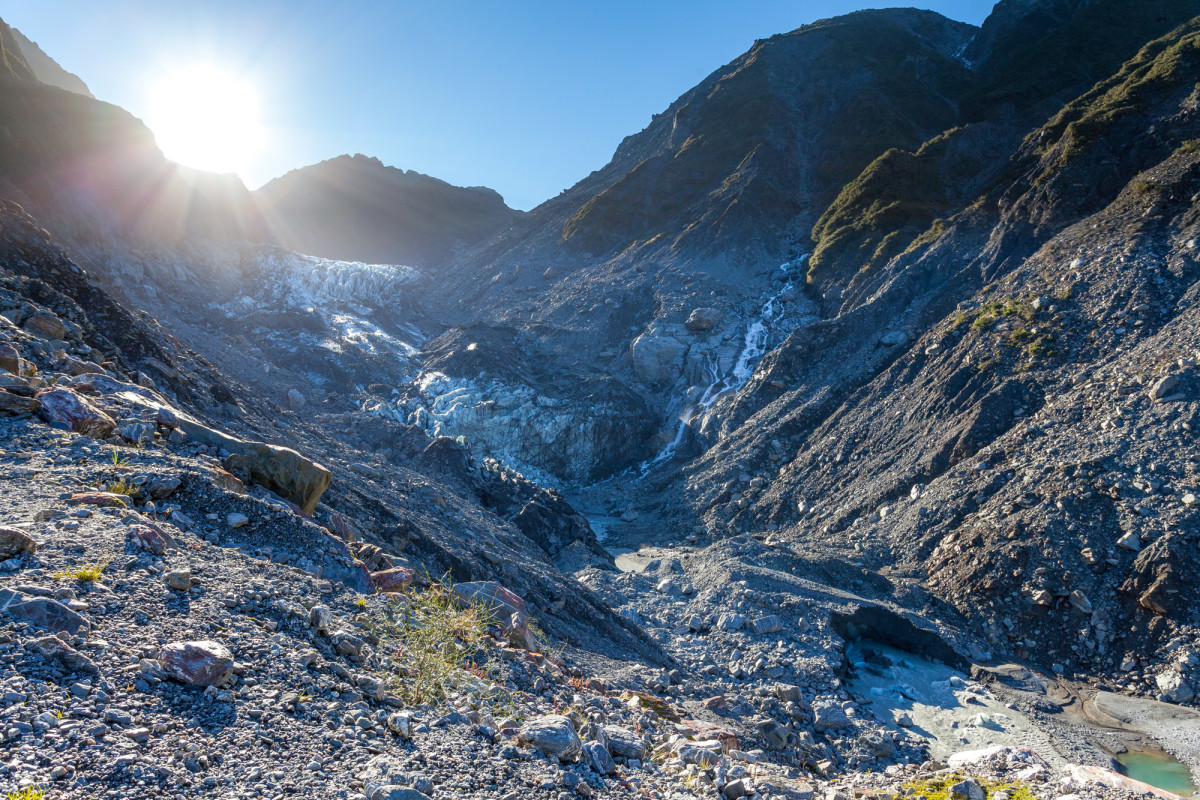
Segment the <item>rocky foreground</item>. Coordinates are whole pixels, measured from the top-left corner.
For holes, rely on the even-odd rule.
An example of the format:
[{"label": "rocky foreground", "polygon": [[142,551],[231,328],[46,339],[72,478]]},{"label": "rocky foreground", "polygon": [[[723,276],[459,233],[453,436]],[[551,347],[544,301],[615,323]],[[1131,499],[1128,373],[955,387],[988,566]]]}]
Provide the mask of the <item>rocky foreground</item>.
[{"label": "rocky foreground", "polygon": [[[932,703],[966,713],[961,741],[929,740],[899,702],[855,685],[856,674],[902,666],[876,651],[848,659],[843,638],[854,624],[901,632],[913,650],[937,657],[943,634],[891,611],[873,622],[861,596],[791,576],[787,549],[748,536],[701,551],[666,550],[625,573],[585,566],[577,579],[667,653],[665,668],[569,650],[540,632],[525,601],[496,582],[445,583],[332,523],[320,526],[311,514],[331,475],[293,450],[239,439],[199,423],[145,381],[131,384],[115,362],[97,363],[71,325],[49,308],[26,300],[0,322],[3,414],[0,418],[0,558],[0,732],[6,745],[0,776],[14,797],[326,797],[406,800],[471,797],[846,797],[887,794],[964,797],[1109,797],[1142,792],[1104,768],[1094,748],[1078,750],[1090,769],[1039,755],[973,709],[998,697],[960,673],[943,680]],[[946,758],[943,751],[995,743],[992,751]]]}]

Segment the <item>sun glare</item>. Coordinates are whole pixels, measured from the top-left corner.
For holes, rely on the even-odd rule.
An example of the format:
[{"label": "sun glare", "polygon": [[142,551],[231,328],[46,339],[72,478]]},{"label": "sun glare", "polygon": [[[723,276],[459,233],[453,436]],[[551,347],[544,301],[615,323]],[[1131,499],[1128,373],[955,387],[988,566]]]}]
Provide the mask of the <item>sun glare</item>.
[{"label": "sun glare", "polygon": [[258,98],[252,86],[232,74],[210,65],[196,65],[166,74],[151,90],[146,121],[166,157],[190,167],[217,172],[243,172],[264,146],[265,133],[259,117]]}]

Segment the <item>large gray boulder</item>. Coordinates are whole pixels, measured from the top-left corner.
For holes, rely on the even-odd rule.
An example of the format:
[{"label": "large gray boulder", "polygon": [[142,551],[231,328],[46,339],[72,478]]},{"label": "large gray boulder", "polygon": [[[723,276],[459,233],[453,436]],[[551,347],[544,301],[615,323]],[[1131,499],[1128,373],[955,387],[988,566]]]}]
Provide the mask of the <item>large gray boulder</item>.
[{"label": "large gray boulder", "polygon": [[663,330],[652,328],[635,339],[631,345],[631,355],[634,372],[641,381],[651,384],[666,384],[674,381],[682,372],[683,362],[689,346]]},{"label": "large gray boulder", "polygon": [[567,717],[560,715],[546,715],[529,721],[520,728],[518,741],[523,745],[540,750],[548,755],[554,755],[563,761],[572,762],[578,760],[582,752],[582,743],[572,723]]}]

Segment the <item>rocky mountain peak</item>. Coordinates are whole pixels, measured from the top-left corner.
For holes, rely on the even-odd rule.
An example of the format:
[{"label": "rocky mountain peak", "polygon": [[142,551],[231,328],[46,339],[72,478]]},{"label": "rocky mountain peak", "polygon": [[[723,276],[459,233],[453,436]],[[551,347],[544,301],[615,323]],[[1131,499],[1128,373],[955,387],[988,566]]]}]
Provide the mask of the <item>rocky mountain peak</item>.
[{"label": "rocky mountain peak", "polygon": [[21,53],[25,58],[37,80],[45,84],[54,86],[89,97],[93,96],[84,81],[76,75],[66,70],[47,54],[34,42],[27,37],[18,29],[12,28],[13,36]]}]

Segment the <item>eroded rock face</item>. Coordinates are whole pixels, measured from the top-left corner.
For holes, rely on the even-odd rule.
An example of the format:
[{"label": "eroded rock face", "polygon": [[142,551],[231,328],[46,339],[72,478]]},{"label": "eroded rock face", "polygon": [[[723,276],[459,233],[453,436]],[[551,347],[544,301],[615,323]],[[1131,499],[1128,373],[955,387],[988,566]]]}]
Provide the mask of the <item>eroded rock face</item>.
[{"label": "eroded rock face", "polygon": [[37,410],[39,417],[50,423],[66,424],[73,432],[99,439],[106,438],[112,434],[116,427],[114,420],[82,396],[67,388],[55,388],[41,392],[37,395],[40,405]]},{"label": "eroded rock face", "polygon": [[169,676],[185,684],[196,686],[210,686],[222,683],[233,669],[234,663],[232,655],[225,646],[215,641],[204,640],[172,643],[163,647],[158,656],[158,663]]}]

